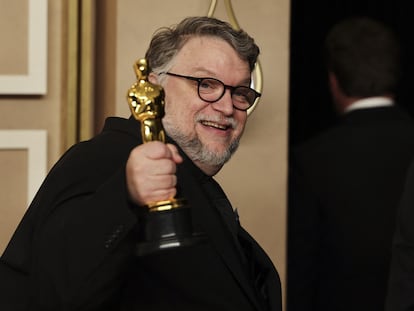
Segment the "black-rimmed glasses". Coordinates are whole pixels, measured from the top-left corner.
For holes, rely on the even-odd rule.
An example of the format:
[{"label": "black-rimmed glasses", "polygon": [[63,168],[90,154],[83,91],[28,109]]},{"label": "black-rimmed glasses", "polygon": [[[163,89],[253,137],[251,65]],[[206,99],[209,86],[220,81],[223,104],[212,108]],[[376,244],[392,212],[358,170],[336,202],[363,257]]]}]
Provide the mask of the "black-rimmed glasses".
[{"label": "black-rimmed glasses", "polygon": [[236,109],[245,111],[251,107],[255,102],[257,98],[261,96],[261,94],[253,89],[249,87],[245,86],[232,86],[226,85],[221,81],[215,78],[203,77],[198,78],[196,77],[181,75],[169,72],[163,72],[159,74],[164,74],[172,76],[186,79],[198,82],[198,96],[204,101],[211,103],[213,103],[221,99],[225,93],[226,89],[229,89],[232,97],[233,105]]}]

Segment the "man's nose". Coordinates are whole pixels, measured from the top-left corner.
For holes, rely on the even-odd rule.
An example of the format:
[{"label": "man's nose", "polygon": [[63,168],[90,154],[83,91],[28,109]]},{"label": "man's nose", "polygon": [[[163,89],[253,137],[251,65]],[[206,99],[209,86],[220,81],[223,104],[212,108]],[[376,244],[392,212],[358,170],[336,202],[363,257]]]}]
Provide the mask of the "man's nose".
[{"label": "man's nose", "polygon": [[231,90],[228,88],[226,88],[224,95],[217,101],[213,103],[212,104],[214,109],[217,110],[221,111],[224,115],[232,115],[234,110],[234,109]]}]

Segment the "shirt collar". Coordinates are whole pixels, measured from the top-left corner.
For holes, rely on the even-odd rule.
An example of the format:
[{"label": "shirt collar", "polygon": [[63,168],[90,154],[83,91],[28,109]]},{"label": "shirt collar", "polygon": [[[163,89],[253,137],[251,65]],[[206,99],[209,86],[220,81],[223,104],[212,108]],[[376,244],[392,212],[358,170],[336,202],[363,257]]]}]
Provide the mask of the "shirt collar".
[{"label": "shirt collar", "polygon": [[368,97],[370,98],[366,98],[358,100],[353,103],[345,109],[345,113],[358,109],[368,108],[381,107],[391,106],[394,105],[394,100],[390,98],[386,97]]}]

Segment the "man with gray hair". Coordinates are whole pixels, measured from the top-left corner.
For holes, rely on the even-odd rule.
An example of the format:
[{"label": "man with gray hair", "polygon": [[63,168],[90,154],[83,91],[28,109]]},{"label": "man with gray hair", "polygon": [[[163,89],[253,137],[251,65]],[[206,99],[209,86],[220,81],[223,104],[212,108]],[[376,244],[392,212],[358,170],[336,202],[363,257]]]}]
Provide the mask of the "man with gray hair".
[{"label": "man with gray hair", "polygon": [[[270,259],[259,245],[241,226],[225,194],[213,177],[230,158],[237,148],[247,120],[247,111],[261,94],[251,88],[251,74],[257,60],[259,49],[252,38],[242,30],[235,30],[227,23],[210,17],[188,17],[174,27],[160,29],[153,37],[145,57],[150,70],[141,69],[150,83],[161,86],[165,94],[165,115],[162,120],[166,135],[166,141],[146,141],[141,133],[140,122],[133,117],[127,119],[112,117],[107,119],[103,131],[91,140],[77,144],[65,153],[48,175],[1,258],[0,267],[0,310],[188,310],[281,311],[281,292],[279,276]],[[143,225],[138,219],[152,202],[162,202],[178,196],[187,199],[192,211],[191,224],[195,232],[203,232],[204,242],[192,246],[170,249],[143,256],[136,256],[137,233]],[[131,101],[139,111],[138,96],[132,95]],[[153,122],[148,128],[157,127]]]}]

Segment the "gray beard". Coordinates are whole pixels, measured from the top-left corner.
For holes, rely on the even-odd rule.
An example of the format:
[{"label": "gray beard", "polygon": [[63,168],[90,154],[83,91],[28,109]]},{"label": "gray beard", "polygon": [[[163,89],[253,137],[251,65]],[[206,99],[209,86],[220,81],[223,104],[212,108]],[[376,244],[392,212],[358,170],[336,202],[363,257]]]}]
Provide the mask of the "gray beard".
[{"label": "gray beard", "polygon": [[240,139],[234,140],[226,150],[222,154],[218,154],[207,149],[197,137],[190,139],[182,134],[175,128],[168,128],[168,134],[181,148],[193,162],[197,161],[205,164],[211,166],[223,166],[231,157],[235,152],[239,145]]}]

